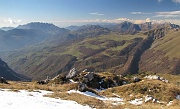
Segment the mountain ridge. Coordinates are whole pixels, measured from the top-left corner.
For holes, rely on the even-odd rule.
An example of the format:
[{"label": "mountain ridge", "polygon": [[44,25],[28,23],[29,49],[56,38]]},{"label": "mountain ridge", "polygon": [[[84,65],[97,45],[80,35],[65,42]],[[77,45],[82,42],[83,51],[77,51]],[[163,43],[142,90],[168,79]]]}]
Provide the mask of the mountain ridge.
[{"label": "mountain ridge", "polygon": [[[173,33],[177,31],[178,33],[178,26],[172,25],[168,23],[165,27],[161,25],[156,29],[152,29],[144,31],[139,30],[134,33],[134,30],[129,32],[125,31],[124,33],[115,31],[103,27],[96,25],[86,25],[81,27],[75,31],[68,31],[61,35],[55,34],[57,35],[50,37],[53,39],[48,41],[41,44],[47,45],[52,44],[52,46],[39,46],[20,50],[4,57],[6,61],[11,67],[13,69],[20,74],[31,78],[37,80],[44,78],[46,74],[53,77],[59,74],[65,74],[71,69],[75,67],[78,71],[83,71],[84,69],[88,69],[91,71],[97,72],[108,71],[112,73],[127,75],[128,74],[135,74],[133,73],[152,71],[150,70],[141,70],[146,68],[146,63],[144,63],[147,57],[145,54],[147,54],[148,50],[155,46],[154,43],[165,38],[169,37],[168,33]],[[178,64],[172,64],[172,66],[178,73]],[[125,22],[127,27],[132,27],[133,24]],[[160,63],[164,63],[161,60]],[[149,23],[146,25],[150,25]]]}]

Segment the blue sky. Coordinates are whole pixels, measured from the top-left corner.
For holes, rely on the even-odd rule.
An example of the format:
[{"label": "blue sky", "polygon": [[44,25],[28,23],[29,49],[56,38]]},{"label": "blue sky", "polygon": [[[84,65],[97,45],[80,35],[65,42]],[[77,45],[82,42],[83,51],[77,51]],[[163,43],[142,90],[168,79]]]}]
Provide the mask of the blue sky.
[{"label": "blue sky", "polygon": [[58,26],[63,27],[71,25],[78,25],[94,23],[119,23],[126,20],[136,23],[139,23],[147,21],[154,21],[163,22],[165,21],[180,24],[180,0],[0,0],[0,27],[5,26],[16,26],[20,24],[23,24],[31,22],[43,22],[52,23]]}]

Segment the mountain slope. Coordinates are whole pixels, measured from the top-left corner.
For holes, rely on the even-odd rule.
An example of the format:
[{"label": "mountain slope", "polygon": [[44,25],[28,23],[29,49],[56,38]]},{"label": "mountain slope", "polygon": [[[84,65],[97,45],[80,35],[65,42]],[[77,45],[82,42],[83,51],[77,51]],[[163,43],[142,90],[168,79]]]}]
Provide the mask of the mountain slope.
[{"label": "mountain slope", "polygon": [[14,27],[3,27],[1,28],[0,29],[1,30],[2,30],[6,31],[14,29]]},{"label": "mountain slope", "polygon": [[[41,44],[45,46],[37,46],[31,47],[17,51],[5,56],[6,61],[10,65],[12,69],[19,73],[28,77],[35,80],[44,79],[48,75],[52,77],[56,76],[58,74],[67,74],[69,70],[75,67],[78,72],[87,69],[94,72],[101,72],[108,71],[112,73],[127,75],[128,74],[135,74],[141,72],[145,72],[168,73],[179,74],[179,66],[180,60],[179,51],[179,31],[171,26],[169,26],[157,29],[152,29],[148,31],[139,31],[134,33],[134,29],[133,29],[133,34],[128,32],[123,33],[119,32],[112,32],[111,30],[95,25],[87,25],[81,27],[75,31],[67,32],[62,35],[57,34],[51,37],[49,40]],[[49,44],[53,44],[53,46],[49,46]]]},{"label": "mountain slope", "polygon": [[[134,48],[137,44],[147,37],[141,33],[134,35],[120,35],[116,33],[109,33],[111,34],[97,36],[95,37],[82,38],[78,38],[75,40],[69,40],[56,46],[50,47],[46,47],[42,49],[36,50],[27,49],[25,50],[21,50],[6,57],[7,61],[14,70],[19,73],[33,79],[42,79],[46,77],[46,75],[53,77],[61,73],[66,74],[70,69],[74,67],[79,71],[81,71],[85,69],[89,69],[91,71],[104,71],[109,70],[113,72],[115,72],[124,65],[129,55],[130,50]],[[121,50],[124,50],[124,53],[121,53]],[[126,50],[129,49],[129,51]]]},{"label": "mountain slope", "polygon": [[179,45],[180,41],[180,31],[174,30],[170,30],[166,33],[165,37],[160,38],[153,42],[152,47],[144,53],[141,59],[140,64],[140,71],[144,72],[149,71],[149,72],[164,73],[180,74],[180,70],[179,70],[178,66],[180,66],[180,51],[179,53],[180,47]]},{"label": "mountain slope", "polygon": [[30,23],[25,25],[21,25],[14,29],[13,29],[6,31],[0,31],[0,51],[8,51],[23,48],[28,46],[35,45],[41,43],[51,37],[57,34],[60,36],[66,33],[67,32],[69,32],[69,30],[63,29],[56,26],[52,24],[44,23],[40,23],[36,22],[34,23]]},{"label": "mountain slope", "polygon": [[130,22],[123,22],[123,23],[116,25],[113,29],[113,31],[122,33],[127,34],[127,33],[131,34],[135,34],[136,32],[141,31],[141,29],[138,24],[134,24]]},{"label": "mountain slope", "polygon": [[14,80],[15,81],[23,79],[18,75],[18,74],[8,67],[8,66],[5,62],[0,59],[0,77],[3,77],[8,80]]}]

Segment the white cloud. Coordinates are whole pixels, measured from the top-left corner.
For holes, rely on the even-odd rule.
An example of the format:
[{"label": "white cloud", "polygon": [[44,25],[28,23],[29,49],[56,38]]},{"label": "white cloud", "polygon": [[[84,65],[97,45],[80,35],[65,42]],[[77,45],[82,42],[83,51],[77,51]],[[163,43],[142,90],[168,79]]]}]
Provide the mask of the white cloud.
[{"label": "white cloud", "polygon": [[[180,3],[180,0],[172,0],[172,2],[179,3]],[[165,0],[157,0],[159,3]]]},{"label": "white cloud", "polygon": [[176,3],[180,3],[180,0],[171,0]]},{"label": "white cloud", "polygon": [[7,21],[11,24],[18,24],[10,18],[9,17]]},{"label": "white cloud", "polygon": [[155,12],[156,14],[155,18],[156,17],[160,17],[171,18],[180,17],[180,9],[179,11],[175,11],[163,12]]},{"label": "white cloud", "polygon": [[9,26],[13,26],[14,27],[26,22],[25,20],[15,19],[10,18],[6,18],[0,17],[0,27]]},{"label": "white cloud", "polygon": [[142,12],[131,12],[131,14],[142,14]]},{"label": "white cloud", "polygon": [[151,14],[151,13],[139,12],[132,12],[129,14],[138,14],[136,15],[145,14]]},{"label": "white cloud", "polygon": [[88,13],[92,15],[96,15],[100,16],[105,15],[101,13],[93,12],[95,13]]}]

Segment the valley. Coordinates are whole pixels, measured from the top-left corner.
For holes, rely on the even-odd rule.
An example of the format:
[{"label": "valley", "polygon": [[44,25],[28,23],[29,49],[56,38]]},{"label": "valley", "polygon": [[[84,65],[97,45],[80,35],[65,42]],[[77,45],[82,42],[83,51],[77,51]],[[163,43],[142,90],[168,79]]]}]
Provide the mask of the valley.
[{"label": "valley", "polygon": [[[0,77],[3,77],[0,84],[1,90],[8,89],[14,92],[18,92],[22,90],[33,92],[36,90],[44,90],[51,91],[52,94],[44,95],[43,96],[54,98],[58,98],[75,101],[84,106],[88,105],[88,108],[105,109],[115,108],[120,109],[128,108],[133,109],[134,107],[139,108],[151,109],[152,107],[170,109],[178,108],[180,91],[179,87],[180,83],[179,68],[180,65],[179,44],[180,33],[178,25],[168,23],[162,24],[151,24],[147,23],[139,25],[127,22],[122,23],[109,28],[97,25],[86,25],[70,30],[57,27],[52,24],[35,22],[13,28],[12,30],[3,31],[5,34],[10,33],[18,36],[13,40],[18,44],[20,33],[24,38],[20,39],[21,43],[26,43],[26,33],[31,37],[35,36],[40,39],[36,42],[31,39],[27,47],[23,44],[17,49],[15,46],[7,51],[2,50],[0,54],[2,59],[0,63]],[[40,36],[30,32],[38,31],[41,35]],[[16,30],[17,34],[11,33],[11,32]],[[3,37],[1,41],[5,40]],[[4,78],[8,80],[5,82]],[[40,33],[46,34],[45,36]]]}]

